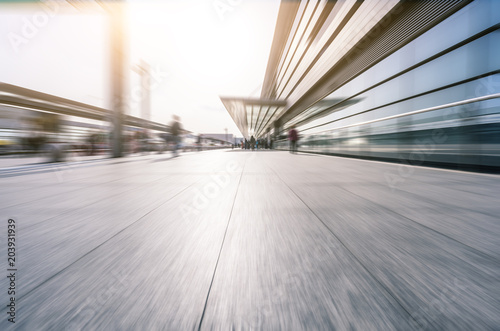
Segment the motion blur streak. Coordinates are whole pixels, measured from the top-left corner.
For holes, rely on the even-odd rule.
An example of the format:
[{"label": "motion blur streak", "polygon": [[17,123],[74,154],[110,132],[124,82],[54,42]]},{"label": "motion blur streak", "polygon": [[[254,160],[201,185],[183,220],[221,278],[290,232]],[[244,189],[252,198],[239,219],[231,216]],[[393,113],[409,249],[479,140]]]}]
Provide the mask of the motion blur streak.
[{"label": "motion blur streak", "polygon": [[[1,173],[2,215],[16,220],[18,229],[19,292],[17,297],[18,319],[15,325],[1,319],[1,330],[63,330],[70,326],[80,330],[175,330],[198,329],[251,329],[348,329],[407,330],[430,329],[495,329],[498,324],[500,255],[497,191],[500,181],[498,176],[419,167],[394,191],[387,186],[383,174],[398,171],[396,164],[305,154],[292,154],[276,151],[223,150],[186,153],[176,159],[161,153],[89,162],[68,162],[62,171],[63,181],[58,180],[57,164],[4,168]],[[0,288],[8,288],[8,278],[1,277]],[[7,270],[4,258],[1,269]]]}]

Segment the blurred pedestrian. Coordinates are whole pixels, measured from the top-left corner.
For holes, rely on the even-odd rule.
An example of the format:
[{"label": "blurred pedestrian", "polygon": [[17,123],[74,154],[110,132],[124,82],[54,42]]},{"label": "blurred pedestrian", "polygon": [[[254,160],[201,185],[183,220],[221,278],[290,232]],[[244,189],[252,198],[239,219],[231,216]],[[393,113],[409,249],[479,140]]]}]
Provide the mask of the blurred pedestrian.
[{"label": "blurred pedestrian", "polygon": [[202,149],[202,134],[199,134],[197,137],[197,147],[198,151],[201,151]]},{"label": "blurred pedestrian", "polygon": [[297,153],[297,149],[298,133],[294,125],[292,125],[290,131],[289,129],[288,138],[290,142],[290,153]]},{"label": "blurred pedestrian", "polygon": [[252,150],[256,149],[255,148],[256,141],[253,135],[252,135],[250,139],[250,145]]},{"label": "blurred pedestrian", "polygon": [[178,150],[180,143],[180,134],[181,136],[182,127],[180,121],[180,117],[176,115],[173,115],[173,120],[170,125],[170,132],[172,137],[173,143],[173,150],[172,152],[174,157],[178,156]]}]

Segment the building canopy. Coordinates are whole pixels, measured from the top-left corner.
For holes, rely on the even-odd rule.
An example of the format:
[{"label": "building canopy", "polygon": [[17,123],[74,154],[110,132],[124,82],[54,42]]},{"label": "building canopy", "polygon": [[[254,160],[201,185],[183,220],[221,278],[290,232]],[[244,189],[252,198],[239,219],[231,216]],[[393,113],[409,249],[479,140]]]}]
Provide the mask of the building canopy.
[{"label": "building canopy", "polygon": [[238,127],[244,137],[249,140],[250,136],[258,137],[262,136],[271,123],[279,117],[286,107],[286,101],[276,100],[268,100],[257,98],[237,98],[221,97],[221,100]]}]

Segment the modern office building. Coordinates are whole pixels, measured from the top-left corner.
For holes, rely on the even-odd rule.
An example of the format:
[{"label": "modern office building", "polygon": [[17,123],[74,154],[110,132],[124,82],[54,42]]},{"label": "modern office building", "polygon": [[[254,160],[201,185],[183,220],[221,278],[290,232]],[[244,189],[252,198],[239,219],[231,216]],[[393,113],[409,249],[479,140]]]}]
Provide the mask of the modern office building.
[{"label": "modern office building", "polygon": [[282,1],[260,99],[234,98],[220,98],[245,137],[251,136],[273,138],[277,147],[287,148],[286,133],[293,124],[300,133],[299,151],[303,151],[371,158],[402,160],[411,164],[438,163],[491,167],[500,166],[500,14],[500,1],[490,0],[469,1],[451,0],[417,1],[373,0],[359,1]]}]

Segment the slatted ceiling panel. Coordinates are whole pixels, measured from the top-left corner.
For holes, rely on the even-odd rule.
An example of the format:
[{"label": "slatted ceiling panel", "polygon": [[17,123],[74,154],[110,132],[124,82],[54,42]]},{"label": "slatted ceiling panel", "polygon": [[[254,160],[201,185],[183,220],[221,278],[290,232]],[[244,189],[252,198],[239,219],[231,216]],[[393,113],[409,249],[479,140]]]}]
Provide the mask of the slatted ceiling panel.
[{"label": "slatted ceiling panel", "polygon": [[334,34],[338,27],[341,23],[344,16],[347,14],[354,3],[349,4],[347,1],[338,1],[334,8],[334,9],[330,15],[334,15],[331,19],[329,18],[328,22],[328,26],[326,27],[324,32],[321,36],[317,42],[322,49],[324,45],[326,45],[332,34]]},{"label": "slatted ceiling panel", "polygon": [[291,62],[291,68],[295,69],[300,59],[307,51],[311,43],[310,42],[311,33],[312,33],[318,20],[320,19],[324,4],[325,3],[317,2],[313,10],[302,35],[295,51],[295,55]]},{"label": "slatted ceiling panel", "polygon": [[255,119],[257,110],[257,106],[253,105],[251,107],[251,121],[250,123],[252,132],[253,131],[255,131]]},{"label": "slatted ceiling panel", "polygon": [[445,12],[462,1],[456,0],[454,1],[439,2],[433,1],[411,4],[415,7],[420,5],[420,9],[413,11],[408,11],[384,33],[373,41],[356,60],[344,66],[341,71],[337,75],[337,81],[340,82],[331,87],[337,88],[346,82],[367,69],[395,50],[400,48],[404,45],[406,40],[413,35],[420,34],[425,27],[431,24]]},{"label": "slatted ceiling panel", "polygon": [[[294,32],[291,39],[291,43],[287,49],[285,57],[284,57],[274,82],[274,86],[277,86],[281,80],[282,80],[284,75],[285,75],[294,52],[296,48],[296,45],[297,41],[300,37],[300,31],[298,30],[302,23],[304,19],[304,18],[303,14],[298,21],[299,22],[297,28]],[[307,4],[306,4],[304,9],[308,8],[307,7]]]},{"label": "slatted ceiling panel", "polygon": [[[383,35],[372,33],[379,28],[375,26],[364,38],[353,47],[351,52],[347,54],[326,74],[315,85],[311,80],[308,84],[305,78],[303,84],[309,86],[316,85],[306,91],[309,93],[299,94],[295,92],[296,96],[293,100],[287,118],[295,116],[295,113],[332,93],[333,91],[392,53],[464,6],[473,0],[455,0],[453,1],[415,1],[401,2],[402,12],[391,17],[390,13],[386,16],[391,20],[381,23]],[[371,39],[369,43],[365,42],[367,38]]]},{"label": "slatted ceiling panel", "polygon": [[339,12],[342,5],[345,1],[328,1],[324,8],[322,14],[327,15],[323,23],[319,27],[319,31],[312,32],[315,34],[311,42],[313,46],[317,46],[325,35],[330,27],[333,21]]},{"label": "slatted ceiling panel", "polygon": [[[260,121],[262,121],[261,115],[262,111],[262,106],[259,106],[258,115],[257,115],[255,128],[258,129],[260,125]],[[263,117],[263,114],[262,115]]]},{"label": "slatted ceiling panel", "polygon": [[261,128],[258,129],[262,129],[265,125],[266,123],[269,119],[270,118],[272,113],[271,112],[271,107],[267,107],[266,114],[262,120],[261,127]]},{"label": "slatted ceiling panel", "polygon": [[324,31],[325,24],[326,24],[329,17],[333,9],[337,3],[337,1],[325,1],[320,8],[320,13],[313,28],[307,38],[307,46],[311,46],[320,33]]},{"label": "slatted ceiling panel", "polygon": [[257,116],[256,115],[254,120],[255,122],[254,127],[254,131],[258,132],[257,131],[257,130],[259,127],[259,117]]},{"label": "slatted ceiling panel", "polygon": [[273,113],[269,120],[269,125],[273,123],[274,123],[275,120],[279,117],[280,113],[280,109],[278,108],[273,108]]},{"label": "slatted ceiling panel", "polygon": [[273,38],[273,42],[270,53],[260,97],[263,99],[275,99],[276,95],[275,90],[275,82],[277,78],[281,64],[284,60],[289,44],[293,38],[294,26],[298,24],[298,20],[301,15],[298,15],[299,9],[305,4],[301,1],[282,1],[280,5],[279,11],[276,24],[276,27]]},{"label": "slatted ceiling panel", "polygon": [[247,121],[249,128],[250,132],[252,129],[252,106],[250,105],[245,105],[247,117]]},{"label": "slatted ceiling panel", "polygon": [[[286,74],[278,85],[278,90],[283,90],[285,86],[287,86],[289,82],[294,76],[303,59],[306,55],[311,44],[308,40],[308,37],[314,28],[314,23],[321,15],[321,9],[318,4],[314,9],[310,19],[307,24],[304,32],[301,38],[296,50],[294,51],[294,55],[290,63],[290,65]],[[278,94],[278,99],[280,96]]]},{"label": "slatted ceiling panel", "polygon": [[280,76],[277,81],[277,86],[281,85],[282,81],[287,79],[290,74],[290,70],[294,70],[291,64],[294,58],[296,51],[300,44],[300,42],[303,38],[305,32],[316,9],[317,1],[308,1],[303,16],[299,25],[293,41],[290,47],[290,51],[287,55],[286,61],[284,62],[284,66]]},{"label": "slatted ceiling panel", "polygon": [[283,108],[284,107],[277,107],[273,106],[271,107],[270,108],[270,114],[269,118],[265,124],[264,122],[264,127],[266,127],[270,125],[275,121],[279,114],[279,110]]},{"label": "slatted ceiling panel", "polygon": [[284,106],[278,107],[271,106],[264,122],[263,123],[262,128],[261,126],[260,131],[264,130],[267,127],[271,126],[274,121],[273,118],[276,118],[277,114],[280,110],[284,109]]},{"label": "slatted ceiling panel", "polygon": [[269,106],[267,107],[262,107],[262,118],[260,118],[259,123],[257,129],[257,131],[260,131],[262,128],[265,120],[266,120],[268,112],[270,107]]},{"label": "slatted ceiling panel", "polygon": [[[310,70],[311,63],[314,64],[323,52],[342,29],[341,28],[349,21],[345,18],[348,13],[352,13],[354,5],[360,6],[354,2],[340,1],[334,6],[333,15],[329,20],[329,24],[323,35],[317,43],[315,49],[307,54],[307,58],[303,61],[304,65],[296,75],[295,79],[298,79]],[[294,81],[289,87],[289,90],[293,90],[296,85]],[[284,91],[279,91],[281,95]]]},{"label": "slatted ceiling panel", "polygon": [[[385,43],[385,47],[381,47],[373,52],[372,57],[379,57],[383,55],[386,51],[386,49],[391,49],[402,43],[406,37],[404,35],[396,33],[390,37],[381,37],[377,44]],[[427,20],[429,18],[428,14],[423,11],[418,15],[413,16],[409,13],[406,13],[406,15],[403,15],[403,20],[406,20],[409,25],[414,25]],[[360,62],[360,66],[361,66],[370,62],[364,62]],[[391,31],[391,29],[388,30]],[[368,61],[369,60],[367,56]]]},{"label": "slatted ceiling panel", "polygon": [[241,128],[239,127],[241,131],[244,136],[248,136],[248,120],[246,114],[246,110],[243,104],[241,104],[237,103],[241,120]]},{"label": "slatted ceiling panel", "polygon": [[[281,94],[282,90],[278,88],[278,83],[280,80],[282,76],[283,75],[276,75],[278,76],[274,79],[273,92],[274,90],[274,95],[277,99],[279,94]],[[341,8],[345,2],[346,1],[339,1],[341,2],[336,2],[335,9],[336,9],[335,12],[338,13],[340,9],[338,8]],[[281,72],[281,67],[280,69],[280,74]],[[333,18],[330,19],[333,20]],[[267,72],[266,75],[268,74]],[[301,18],[302,20],[302,17]]]},{"label": "slatted ceiling panel", "polygon": [[254,106],[254,112],[252,120],[253,120],[253,126],[254,132],[257,128],[258,119],[260,107],[258,106]]},{"label": "slatted ceiling panel", "polygon": [[241,109],[241,116],[243,124],[244,131],[242,131],[243,134],[247,136],[248,136],[248,124],[249,126],[248,120],[246,114],[246,110],[244,106],[245,105],[239,104],[239,109]]},{"label": "slatted ceiling panel", "polygon": [[256,110],[254,106],[254,113],[252,119],[252,129],[255,134],[256,131],[256,126],[257,112],[257,108]]},{"label": "slatted ceiling panel", "polygon": [[260,110],[260,106],[254,106],[253,124],[254,133],[255,132],[256,132],[258,125]]},{"label": "slatted ceiling panel", "polygon": [[293,41],[296,35],[299,26],[302,20],[304,11],[307,5],[307,1],[300,1],[300,3],[298,11],[291,29],[281,58],[279,62],[278,69],[274,78],[275,81],[279,79],[281,73],[284,68],[284,64],[289,52],[291,52],[290,48]]},{"label": "slatted ceiling panel", "polygon": [[275,113],[276,111],[276,107],[269,107],[268,113],[266,114],[266,118],[264,119],[262,127],[267,127],[270,123],[270,121],[272,117]]},{"label": "slatted ceiling panel", "polygon": [[[356,71],[368,65],[373,65],[373,59],[378,58],[387,53],[387,51],[401,45],[408,37],[404,32],[404,28],[401,27],[401,23],[405,22],[404,26],[413,26],[418,34],[420,27],[430,23],[442,12],[438,10],[436,12],[434,6],[433,2],[423,3],[421,8],[417,13],[406,12],[399,24],[392,25],[388,30],[387,34],[378,38],[371,47],[371,52],[367,52],[360,57],[359,64],[355,67]],[[444,3],[440,2],[443,6],[442,10],[446,11],[451,6],[458,1]]]},{"label": "slatted ceiling panel", "polygon": [[[281,92],[278,96],[285,99],[289,98],[307,74],[312,73],[319,78],[323,75],[326,67],[330,67],[332,62],[334,64],[341,55],[336,47],[343,47],[342,41],[345,45],[350,45],[346,38],[356,38],[356,35],[351,35],[349,30],[356,23],[351,20],[360,18],[358,18],[362,6],[362,2],[354,2],[351,6],[343,8],[339,17],[339,19],[335,24],[335,28],[332,32],[322,48],[315,57],[312,63],[308,63],[306,68],[305,68],[289,82],[291,83],[283,88]],[[306,84],[306,88],[309,88],[310,84]],[[317,80],[314,80],[310,83],[312,84]],[[358,34],[362,32],[359,30]]]},{"label": "slatted ceiling panel", "polygon": [[331,30],[333,26],[332,23],[337,18],[337,15],[340,11],[340,9],[345,2],[343,1],[328,1],[328,3],[325,7],[324,11],[328,13],[328,16],[326,20],[322,25],[321,30],[317,34],[312,41],[311,45],[304,57],[296,74],[302,76],[308,69],[310,65],[318,55],[328,39],[324,37],[331,35],[328,33],[335,30]]},{"label": "slatted ceiling panel", "polygon": [[236,101],[235,99],[222,97],[220,99],[237,126],[243,136],[248,137],[248,126],[247,115],[246,111],[245,106],[242,102]]}]

